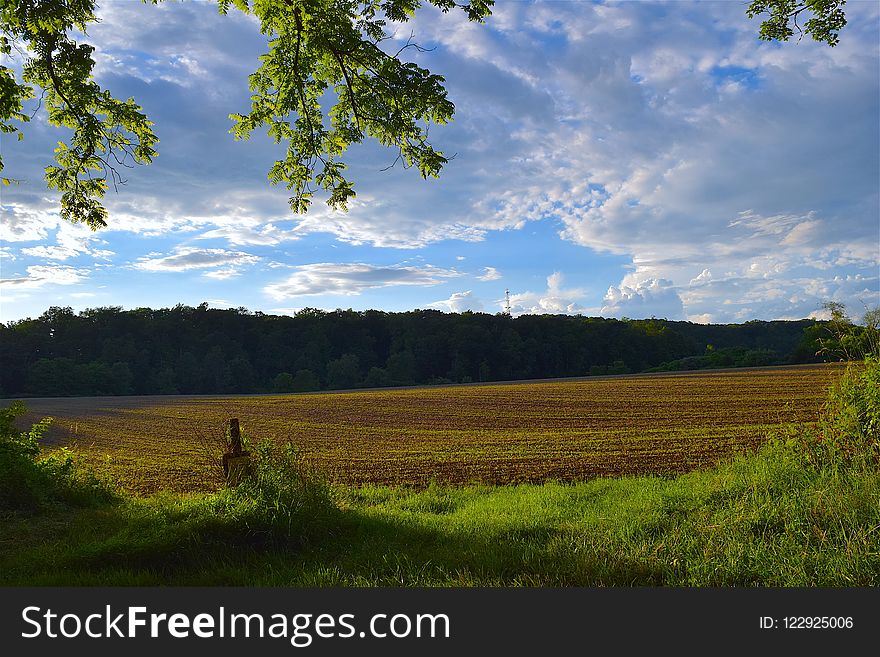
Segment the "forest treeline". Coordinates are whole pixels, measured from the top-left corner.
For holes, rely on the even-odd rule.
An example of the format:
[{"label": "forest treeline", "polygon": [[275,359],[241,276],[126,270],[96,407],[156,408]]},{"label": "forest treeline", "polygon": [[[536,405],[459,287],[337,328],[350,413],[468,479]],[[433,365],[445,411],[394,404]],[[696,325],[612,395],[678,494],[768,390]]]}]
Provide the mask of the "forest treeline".
[{"label": "forest treeline", "polygon": [[52,307],[39,317],[0,325],[0,396],[33,396],[287,392],[401,385],[479,382],[691,369],[814,362],[823,323],[812,320],[784,321],[751,321],[743,324],[707,325],[658,319],[635,320],[559,315],[451,314],[433,310],[398,312],[305,309],[292,316],[276,316],[239,309],[212,309],[203,303],[196,307],[181,305],[164,309],[104,307],[75,312],[70,307]]}]

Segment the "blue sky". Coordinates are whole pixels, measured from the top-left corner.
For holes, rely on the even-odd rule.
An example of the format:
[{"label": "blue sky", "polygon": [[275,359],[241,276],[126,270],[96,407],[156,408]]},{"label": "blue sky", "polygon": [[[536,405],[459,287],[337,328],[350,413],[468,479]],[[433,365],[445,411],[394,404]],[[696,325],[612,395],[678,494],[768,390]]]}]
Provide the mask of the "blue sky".
[{"label": "blue sky", "polygon": [[49,305],[167,307],[180,302],[290,314],[303,307],[402,310],[425,308],[500,312],[508,288],[514,314],[544,312],[728,322],[818,316],[823,300],[844,301],[855,316],[880,302],[880,11],[876,2],[850,2],[840,45],[832,49],[808,40],[775,45],[756,40],[758,21],[747,19],[743,2],[636,2],[616,3],[500,1],[484,26],[427,8],[397,34],[433,49],[412,56],[446,78],[456,120],[431,131],[434,146],[456,155],[437,180],[423,181],[413,169],[387,168],[395,154],[369,142],[352,148],[347,159],[358,196],[347,213],[332,212],[318,200],[307,215],[291,215],[285,189],[269,186],[266,174],[279,149],[263,136],[235,143],[227,114],[248,109],[247,80],[266,44],[253,21],[237,12],[221,17],[211,3],[168,3],[156,6],[121,0],[101,3],[101,23],[90,30],[99,82],[119,97],[133,96],[155,122],[160,154],[152,165],[127,171],[128,183],[108,195],[109,227],[97,232],[59,220],[58,199],[41,181],[56,141],[65,135],[36,115],[23,142],[3,141],[6,175],[23,181],[2,192],[0,321],[39,316]]}]

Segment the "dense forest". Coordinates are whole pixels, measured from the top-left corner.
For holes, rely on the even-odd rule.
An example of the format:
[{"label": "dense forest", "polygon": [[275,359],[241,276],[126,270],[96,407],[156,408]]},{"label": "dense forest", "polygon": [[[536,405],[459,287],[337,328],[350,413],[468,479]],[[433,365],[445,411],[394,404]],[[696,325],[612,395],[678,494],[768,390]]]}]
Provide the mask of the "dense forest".
[{"label": "dense forest", "polygon": [[285,392],[421,384],[460,383],[611,374],[666,370],[814,362],[821,323],[810,320],[788,321],[752,321],[742,324],[706,325],[664,320],[622,320],[563,315],[449,314],[434,310],[399,312],[303,309],[294,316],[276,316],[240,309],[220,310],[202,304],[197,307],[180,305],[167,309],[102,307],[75,313],[71,308],[52,307],[38,318],[0,324],[0,396],[27,396]]}]

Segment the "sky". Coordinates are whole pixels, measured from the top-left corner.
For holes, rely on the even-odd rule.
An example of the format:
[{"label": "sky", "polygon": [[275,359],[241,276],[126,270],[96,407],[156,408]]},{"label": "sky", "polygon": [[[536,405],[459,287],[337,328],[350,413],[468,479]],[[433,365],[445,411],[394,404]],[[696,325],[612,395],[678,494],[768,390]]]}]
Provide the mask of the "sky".
[{"label": "sky", "polygon": [[357,195],[347,213],[332,211],[318,198],[305,216],[290,212],[287,189],[270,186],[266,173],[281,151],[263,134],[237,143],[228,114],[249,110],[248,80],[267,44],[253,19],[233,10],[222,17],[213,3],[143,4],[138,0],[100,2],[100,23],[89,29],[98,82],[119,98],[134,97],[155,123],[159,155],[150,166],[125,170],[126,184],[106,196],[110,224],[97,232],[59,219],[58,195],[46,190],[42,177],[57,140],[66,136],[37,113],[21,141],[3,138],[4,175],[21,181],[0,191],[0,322],[40,316],[49,306],[159,308],[180,303],[290,315],[303,308],[502,312],[507,289],[512,313],[557,313],[718,323],[821,317],[823,301],[841,301],[855,317],[880,303],[880,4],[850,0],[837,48],[803,39],[782,44],[758,41],[759,20],[746,18],[744,2],[536,2],[500,0],[483,26],[427,7],[395,31],[395,44],[412,36],[427,52],[406,51],[418,63],[443,76],[456,110],[452,124],[431,127],[431,143],[453,157],[437,180],[423,180],[415,169],[390,168],[396,153],[371,142],[352,147],[345,158]]}]

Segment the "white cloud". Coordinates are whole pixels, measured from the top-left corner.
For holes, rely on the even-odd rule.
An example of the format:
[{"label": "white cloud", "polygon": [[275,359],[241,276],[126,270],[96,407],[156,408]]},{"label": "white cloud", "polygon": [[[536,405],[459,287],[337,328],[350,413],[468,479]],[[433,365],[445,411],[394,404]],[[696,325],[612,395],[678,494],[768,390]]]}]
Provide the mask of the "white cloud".
[{"label": "white cloud", "polygon": [[88,270],[58,265],[34,265],[26,268],[27,275],[19,277],[0,280],[0,284],[4,286],[11,286],[17,289],[29,289],[38,288],[48,285],[72,285],[80,282],[88,277]]},{"label": "white cloud", "polygon": [[282,242],[296,240],[300,237],[289,231],[283,231],[273,224],[269,223],[265,225],[249,227],[245,226],[227,226],[207,231],[198,236],[198,239],[226,239],[229,244],[237,246],[252,245],[276,245]]},{"label": "white cloud", "polygon": [[463,292],[455,292],[447,299],[430,303],[429,302],[428,307],[435,308],[449,312],[458,313],[466,311],[479,312],[484,309],[482,301],[475,297],[472,291],[468,290]]},{"label": "white cloud", "polygon": [[84,235],[81,226],[73,226],[69,224],[60,224],[56,236],[57,245],[40,246],[21,248],[21,255],[50,260],[65,260],[83,255],[87,255],[99,259],[108,259],[115,255],[114,251],[94,248],[89,243],[93,241],[100,241],[90,231]]},{"label": "white cloud", "polygon": [[[584,290],[576,288],[564,289],[562,285],[564,277],[560,272],[555,272],[547,277],[547,289],[542,292],[529,292],[510,294],[511,315],[530,314],[575,314],[583,312],[587,309],[579,302],[585,294]],[[499,307],[503,308],[504,300],[499,300]]]},{"label": "white cloud", "polygon": [[496,268],[492,267],[487,267],[483,268],[483,274],[477,277],[479,281],[491,281],[500,279],[502,276],[500,272]]},{"label": "white cloud", "polygon": [[609,287],[604,299],[604,304],[600,312],[603,316],[626,317],[635,319],[657,317],[675,320],[684,318],[682,299],[680,298],[671,281],[664,279],[652,279],[641,282],[634,286],[623,285]]},{"label": "white cloud", "polygon": [[204,277],[219,280],[226,280],[240,276],[242,272],[238,269],[232,267],[206,272],[203,275]]},{"label": "white cloud", "polygon": [[77,256],[79,252],[70,248],[55,246],[39,246],[37,247],[24,248],[20,250],[22,254],[35,257],[58,260],[65,260]]},{"label": "white cloud", "polygon": [[[486,234],[486,227],[483,222],[466,223],[457,221],[452,223],[445,217],[438,216],[448,201],[428,208],[409,208],[398,198],[378,199],[364,193],[349,204],[348,212],[334,211],[325,206],[316,206],[298,220],[295,232],[302,236],[315,233],[331,233],[338,241],[357,246],[368,244],[378,247],[386,247],[402,249],[414,249],[445,240],[458,240],[468,242],[484,241]],[[400,194],[405,197],[407,190],[405,186]],[[388,188],[394,185],[389,181]]]},{"label": "white cloud", "polygon": [[709,283],[712,279],[712,275],[710,269],[704,268],[699,275],[689,281],[689,286],[698,286]]},{"label": "white cloud", "polygon": [[367,290],[401,285],[424,286],[436,285],[447,279],[461,275],[456,271],[427,266],[418,267],[410,266],[389,266],[383,267],[360,263],[316,263],[294,267],[297,271],[284,280],[264,287],[264,292],[275,300],[314,295],[341,295],[348,296],[357,295]]},{"label": "white cloud", "polygon": [[[878,76],[877,54],[865,55],[865,48],[877,43],[877,8],[854,7],[851,22],[861,25],[860,32],[847,31],[838,49],[807,42],[777,46],[755,43],[756,22],[747,20],[737,3],[688,4],[624,3],[606,6],[540,5],[523,9],[525,23],[549,33],[568,35],[565,43],[555,42],[553,59],[534,58],[539,42],[520,26],[517,34],[537,47],[512,51],[504,40],[483,39],[466,57],[478,57],[552,92],[555,103],[544,109],[560,123],[552,129],[508,122],[509,143],[521,138],[521,153],[508,160],[473,206],[479,219],[492,212],[500,226],[547,219],[563,221],[565,238],[594,250],[630,255],[637,269],[636,281],[626,276],[616,287],[637,289],[649,279],[666,280],[681,290],[688,315],[701,316],[709,311],[711,285],[701,297],[708,305],[689,307],[696,295],[683,294],[689,284],[705,285],[701,271],[726,272],[740,279],[737,294],[749,296],[748,309],[762,317],[801,312],[802,305],[777,300],[761,281],[772,279],[786,287],[807,268],[832,270],[845,265],[875,272],[878,267]],[[461,40],[437,26],[438,38],[452,47]],[[670,295],[666,312],[677,312],[678,302]],[[629,303],[647,304],[643,289]],[[610,30],[614,24],[627,25],[627,30]],[[712,316],[726,316],[712,308]]]},{"label": "white cloud", "polygon": [[144,256],[131,266],[137,269],[156,272],[177,272],[198,269],[208,269],[218,267],[227,267],[219,273],[213,272],[216,278],[227,278],[230,270],[237,272],[237,268],[253,264],[261,259],[257,256],[242,252],[222,249],[202,249],[180,246],[175,248],[174,254],[158,257]]},{"label": "white cloud", "polygon": [[45,239],[48,235],[48,231],[54,228],[60,221],[57,213],[49,209],[49,204],[45,202],[31,206],[14,202],[7,204],[0,205],[0,240],[7,242],[32,241]]},{"label": "white cloud", "polygon": [[44,244],[35,246],[20,248],[19,253],[23,256],[48,260],[65,260],[84,255],[88,255],[94,258],[108,258],[115,254],[110,250],[94,248],[93,244],[107,244],[100,236],[83,224],[73,224],[61,220],[57,213],[56,202],[43,199],[31,207],[18,203],[0,206],[0,239],[10,242],[23,242],[46,241],[51,231],[55,231],[55,244]]}]

